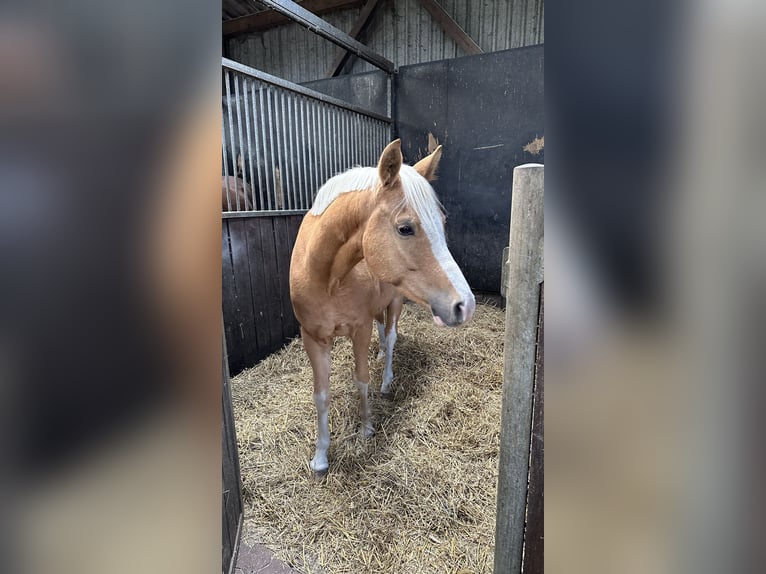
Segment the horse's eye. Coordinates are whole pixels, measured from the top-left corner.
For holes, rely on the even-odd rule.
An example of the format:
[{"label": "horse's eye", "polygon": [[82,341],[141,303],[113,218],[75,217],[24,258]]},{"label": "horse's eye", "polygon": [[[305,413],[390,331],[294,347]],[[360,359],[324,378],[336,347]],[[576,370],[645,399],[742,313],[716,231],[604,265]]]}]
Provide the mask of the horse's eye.
[{"label": "horse's eye", "polygon": [[397,230],[400,235],[405,236],[411,236],[415,234],[414,230],[412,226],[408,224],[402,224],[397,227]]}]

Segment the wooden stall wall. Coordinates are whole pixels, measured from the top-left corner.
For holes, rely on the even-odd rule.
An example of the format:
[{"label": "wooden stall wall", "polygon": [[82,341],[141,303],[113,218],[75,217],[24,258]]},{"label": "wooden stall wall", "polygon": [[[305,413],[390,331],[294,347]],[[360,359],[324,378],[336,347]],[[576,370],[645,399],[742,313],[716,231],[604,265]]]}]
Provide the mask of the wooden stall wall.
[{"label": "wooden stall wall", "polygon": [[293,314],[289,296],[289,264],[292,251],[303,214],[291,215],[276,215],[228,218],[222,220],[223,305],[224,327],[228,350],[230,373],[234,375],[258,362],[281,347],[299,334],[299,325]]}]

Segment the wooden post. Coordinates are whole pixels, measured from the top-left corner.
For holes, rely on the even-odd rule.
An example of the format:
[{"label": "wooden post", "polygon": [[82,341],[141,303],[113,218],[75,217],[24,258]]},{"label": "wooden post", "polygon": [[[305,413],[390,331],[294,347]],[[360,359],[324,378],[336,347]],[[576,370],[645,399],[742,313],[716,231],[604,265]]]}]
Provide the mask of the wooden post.
[{"label": "wooden post", "polygon": [[526,164],[514,168],[508,267],[508,282],[506,288],[506,318],[504,368],[499,461],[494,569],[495,574],[516,574],[521,573],[530,449],[538,316],[543,275],[543,249],[544,227],[543,223],[544,167],[539,164]]}]

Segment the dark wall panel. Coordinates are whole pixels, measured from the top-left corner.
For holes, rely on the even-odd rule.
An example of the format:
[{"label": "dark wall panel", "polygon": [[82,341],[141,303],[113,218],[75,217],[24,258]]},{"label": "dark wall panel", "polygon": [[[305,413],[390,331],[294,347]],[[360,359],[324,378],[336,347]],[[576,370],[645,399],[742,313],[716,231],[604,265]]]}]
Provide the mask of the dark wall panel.
[{"label": "dark wall panel", "polygon": [[279,215],[230,218],[223,220],[222,232],[223,286],[222,298],[224,319],[224,329],[228,348],[230,372],[235,374],[253,365],[281,347],[292,338],[298,335],[299,327],[292,311],[289,296],[289,262],[302,215]]},{"label": "dark wall panel", "polygon": [[502,250],[508,243],[513,167],[530,162],[544,163],[544,149],[536,155],[523,149],[544,134],[544,51],[542,45],[399,68],[396,119],[406,162],[412,164],[428,152],[429,133],[445,147],[437,182],[433,184],[448,213],[448,242],[455,257],[472,288],[499,293]]}]

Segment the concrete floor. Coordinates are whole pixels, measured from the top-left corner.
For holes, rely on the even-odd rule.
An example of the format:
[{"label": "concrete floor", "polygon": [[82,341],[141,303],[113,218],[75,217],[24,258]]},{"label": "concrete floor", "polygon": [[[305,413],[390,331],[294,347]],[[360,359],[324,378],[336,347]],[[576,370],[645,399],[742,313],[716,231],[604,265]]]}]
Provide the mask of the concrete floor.
[{"label": "concrete floor", "polygon": [[236,565],[234,570],[234,574],[301,574],[275,557],[273,553],[265,546],[258,544],[251,546],[241,541]]}]

